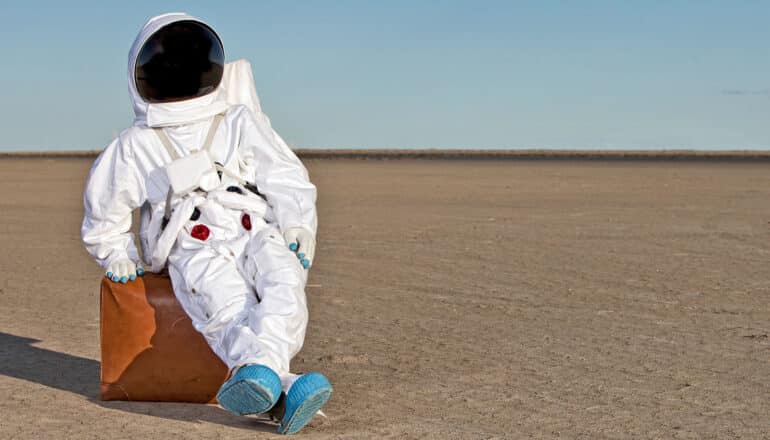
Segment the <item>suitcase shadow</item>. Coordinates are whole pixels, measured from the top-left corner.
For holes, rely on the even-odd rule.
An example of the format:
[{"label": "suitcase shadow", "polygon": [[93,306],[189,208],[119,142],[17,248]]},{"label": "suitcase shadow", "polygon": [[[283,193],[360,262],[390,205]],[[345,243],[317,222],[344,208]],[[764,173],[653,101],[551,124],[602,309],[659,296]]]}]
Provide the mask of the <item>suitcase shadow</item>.
[{"label": "suitcase shadow", "polygon": [[215,405],[180,403],[112,401],[103,401],[98,398],[100,365],[98,361],[34,346],[39,340],[0,332],[0,375],[37,383],[44,386],[74,393],[83,396],[91,402],[104,408],[174,420],[192,422],[207,422],[255,431],[274,432],[277,426],[265,418],[243,417],[232,414]]}]

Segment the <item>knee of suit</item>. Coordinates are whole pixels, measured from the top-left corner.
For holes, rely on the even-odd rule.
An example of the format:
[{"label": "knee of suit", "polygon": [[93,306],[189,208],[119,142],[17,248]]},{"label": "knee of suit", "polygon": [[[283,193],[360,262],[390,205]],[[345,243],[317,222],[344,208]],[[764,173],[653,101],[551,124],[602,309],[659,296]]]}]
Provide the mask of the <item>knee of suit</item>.
[{"label": "knee of suit", "polygon": [[308,318],[308,310],[304,293],[300,286],[288,286],[284,284],[273,284],[265,283],[264,280],[260,285],[259,293],[261,300],[258,306],[252,308],[255,317],[276,316],[289,319],[293,322],[306,322]]}]

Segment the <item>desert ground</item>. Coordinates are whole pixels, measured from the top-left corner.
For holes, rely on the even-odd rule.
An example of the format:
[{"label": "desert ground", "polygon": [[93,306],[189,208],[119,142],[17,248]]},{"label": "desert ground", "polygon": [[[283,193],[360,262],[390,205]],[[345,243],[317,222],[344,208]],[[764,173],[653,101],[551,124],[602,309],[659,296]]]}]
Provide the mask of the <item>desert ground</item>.
[{"label": "desert ground", "polygon": [[[297,370],[326,372],[336,391],[326,408],[328,419],[320,419],[299,434],[308,439],[367,438],[770,439],[770,162],[667,161],[387,160],[308,160],[306,164],[320,192],[318,252],[308,291],[311,320],[304,349],[293,362]],[[213,405],[99,401],[99,284],[102,273],[79,243],[83,185],[93,158],[0,158],[0,393],[0,439],[209,439],[273,438],[274,426],[254,419],[234,416]]]}]

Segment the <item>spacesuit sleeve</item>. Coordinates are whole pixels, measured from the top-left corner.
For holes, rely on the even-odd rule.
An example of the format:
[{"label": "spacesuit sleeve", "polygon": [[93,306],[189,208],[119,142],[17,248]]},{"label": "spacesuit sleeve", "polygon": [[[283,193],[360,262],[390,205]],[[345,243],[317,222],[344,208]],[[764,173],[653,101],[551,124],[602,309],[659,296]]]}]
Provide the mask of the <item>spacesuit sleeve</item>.
[{"label": "spacesuit sleeve", "polygon": [[317,225],[316,200],[316,187],[310,182],[307,170],[298,158],[272,128],[268,119],[263,113],[255,114],[251,111],[244,111],[247,118],[242,134],[239,149],[239,154],[242,166],[246,171],[249,179],[255,182],[260,192],[266,196],[282,231],[295,227],[302,227],[309,230],[315,237]]},{"label": "spacesuit sleeve", "polygon": [[86,185],[84,196],[84,217],[81,229],[81,236],[87,250],[102,267],[107,267],[111,262],[121,259],[139,260],[133,234],[129,232],[132,219],[132,211],[142,205],[146,198],[133,158],[128,156],[121,146],[120,141],[116,139],[99,155],[92,167]]}]

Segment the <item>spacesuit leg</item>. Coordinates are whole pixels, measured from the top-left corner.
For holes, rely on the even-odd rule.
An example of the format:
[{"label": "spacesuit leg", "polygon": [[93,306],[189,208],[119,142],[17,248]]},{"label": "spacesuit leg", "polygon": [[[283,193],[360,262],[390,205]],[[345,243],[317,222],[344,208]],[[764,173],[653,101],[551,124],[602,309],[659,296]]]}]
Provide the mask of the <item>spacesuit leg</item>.
[{"label": "spacesuit leg", "polygon": [[269,344],[273,349],[271,353],[282,368],[277,370],[285,396],[285,406],[277,432],[284,434],[294,434],[305,426],[331,397],[333,390],[328,380],[320,373],[312,372],[297,376],[289,372],[289,364],[292,357],[297,354],[303,345],[308,316],[304,289],[307,279],[307,271],[303,269],[297,256],[291,251],[279,230],[272,225],[255,234],[247,245],[244,272],[254,284],[261,302],[249,311],[249,325],[265,344]]},{"label": "spacesuit leg", "polygon": [[261,302],[249,309],[248,318],[249,326],[265,348],[269,347],[269,354],[276,371],[282,380],[284,390],[288,389],[297,376],[289,372],[290,360],[299,352],[303,345],[308,319],[308,313],[304,288],[307,278],[307,271],[303,269],[295,254],[290,251],[281,233],[273,226],[269,226],[252,237],[247,246],[244,272],[256,289]]}]

